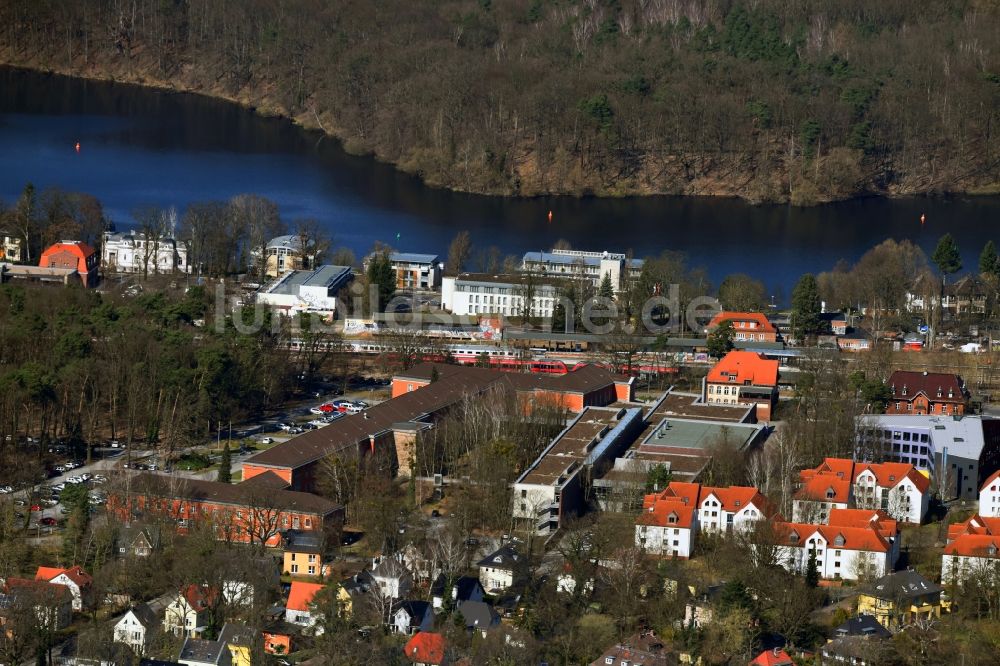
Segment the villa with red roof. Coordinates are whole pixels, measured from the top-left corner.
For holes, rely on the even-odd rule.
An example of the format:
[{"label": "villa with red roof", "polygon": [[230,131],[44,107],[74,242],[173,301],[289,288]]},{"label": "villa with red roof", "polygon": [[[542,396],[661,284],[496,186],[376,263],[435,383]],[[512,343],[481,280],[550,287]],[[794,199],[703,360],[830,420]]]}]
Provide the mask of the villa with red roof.
[{"label": "villa with red roof", "polygon": [[187,584],[177,592],[165,609],[163,623],[164,631],[173,635],[199,638],[208,627],[212,609],[219,600],[218,589],[205,585]]},{"label": "villa with red roof", "polygon": [[988,574],[992,580],[1000,565],[1000,517],[990,517],[976,515],[963,523],[950,525],[948,531],[948,539],[942,557],[942,583],[960,583],[971,575]]},{"label": "villa with red roof", "polygon": [[43,581],[67,587],[72,595],[72,609],[77,612],[82,610],[86,599],[90,591],[93,579],[79,566],[74,566],[67,569],[55,567],[47,567],[39,566],[35,575],[35,581]]},{"label": "villa with red roof", "polygon": [[980,488],[979,497],[979,515],[987,517],[1000,517],[1000,469],[988,477]]},{"label": "villa with red roof", "polygon": [[690,557],[699,530],[720,533],[749,529],[756,521],[774,516],[775,512],[766,498],[754,487],[710,487],[695,483],[671,482],[662,492],[645,495],[642,512],[636,521],[635,544],[653,554],[686,559]]},{"label": "villa with red roof", "polygon": [[749,666],[795,666],[793,661],[785,650],[778,648],[763,651],[759,654],[751,661]]},{"label": "villa with red roof", "polygon": [[47,248],[42,254],[39,261],[39,267],[47,268],[74,269],[79,275],[84,286],[89,287],[97,286],[98,276],[99,257],[94,249],[84,242],[64,240],[54,244]]},{"label": "villa with red roof", "polygon": [[708,404],[756,406],[758,420],[769,421],[778,396],[778,361],[767,359],[761,354],[747,351],[731,351],[712,368],[703,382],[701,401]]},{"label": "villa with red roof", "polygon": [[777,330],[763,313],[754,313],[722,311],[715,315],[706,327],[706,332],[710,332],[726,321],[730,321],[733,326],[735,340],[744,341],[777,342]]},{"label": "villa with red roof", "polygon": [[960,415],[965,413],[965,405],[968,398],[962,378],[955,374],[906,371],[894,371],[888,381],[891,397],[886,410],[886,414],[900,414],[923,415],[933,414],[946,415]]},{"label": "villa with red roof", "polygon": [[446,656],[446,641],[442,634],[431,632],[418,632],[408,640],[403,649],[405,657],[417,666],[443,666],[447,663]]},{"label": "villa with red roof", "polygon": [[834,509],[860,508],[873,510],[880,509],[895,520],[905,523],[919,524],[928,512],[930,480],[909,463],[857,463],[849,459],[827,458],[817,468],[800,471],[800,486],[793,500],[793,520],[807,522],[826,522],[830,511]]}]

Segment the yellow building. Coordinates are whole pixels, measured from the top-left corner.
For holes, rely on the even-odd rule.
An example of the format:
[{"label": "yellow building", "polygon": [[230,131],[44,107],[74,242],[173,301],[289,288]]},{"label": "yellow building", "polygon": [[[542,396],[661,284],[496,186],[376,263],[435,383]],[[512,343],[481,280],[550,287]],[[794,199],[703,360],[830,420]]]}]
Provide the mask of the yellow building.
[{"label": "yellow building", "polygon": [[940,617],[942,610],[941,587],[931,582],[913,570],[890,573],[878,579],[863,590],[858,599],[858,613],[871,615],[885,628],[894,632],[905,626],[921,620]]},{"label": "yellow building", "polygon": [[226,644],[230,654],[230,660],[231,666],[252,666],[251,659],[251,648],[253,644],[254,634],[253,630],[245,625],[226,623],[219,635],[218,641]]},{"label": "yellow building", "polygon": [[318,578],[324,575],[322,560],[323,549],[321,536],[314,533],[308,533],[289,530],[285,538],[282,570],[284,574],[296,577],[313,577]]}]

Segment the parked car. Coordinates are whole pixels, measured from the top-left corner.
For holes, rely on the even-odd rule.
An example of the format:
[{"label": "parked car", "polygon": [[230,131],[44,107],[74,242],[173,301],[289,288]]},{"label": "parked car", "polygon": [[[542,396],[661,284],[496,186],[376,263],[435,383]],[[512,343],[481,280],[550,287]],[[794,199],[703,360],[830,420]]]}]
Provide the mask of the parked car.
[{"label": "parked car", "polygon": [[354,414],[361,413],[365,408],[354,403],[350,403],[352,404],[347,405],[345,409],[346,413],[350,414]]},{"label": "parked car", "polygon": [[273,444],[275,440],[273,438],[269,437],[264,437],[259,440],[263,444]]},{"label": "parked car", "polygon": [[40,512],[42,509],[41,505],[37,503],[30,505],[30,511],[33,512]]},{"label": "parked car", "polygon": [[159,466],[155,463],[148,464],[145,468],[151,471],[155,471],[159,470]]},{"label": "parked car", "polygon": [[293,428],[294,426],[291,425],[286,423],[279,423],[277,427],[281,430],[287,432]]},{"label": "parked car", "polygon": [[367,409],[370,405],[366,402],[362,400],[354,400],[353,404],[362,408],[363,409]]},{"label": "parked car", "polygon": [[7,486],[0,487],[0,494],[8,494],[13,492],[13,488],[11,486],[7,485]]},{"label": "parked car", "polygon": [[315,415],[319,415],[324,413],[324,411],[321,406],[317,406],[310,408],[309,412]]},{"label": "parked car", "polygon": [[320,419],[324,422],[328,424],[344,416],[344,414],[340,412],[334,412]]},{"label": "parked car", "polygon": [[57,523],[56,519],[49,517],[44,517],[39,520],[39,524],[43,526],[50,527],[55,526]]}]

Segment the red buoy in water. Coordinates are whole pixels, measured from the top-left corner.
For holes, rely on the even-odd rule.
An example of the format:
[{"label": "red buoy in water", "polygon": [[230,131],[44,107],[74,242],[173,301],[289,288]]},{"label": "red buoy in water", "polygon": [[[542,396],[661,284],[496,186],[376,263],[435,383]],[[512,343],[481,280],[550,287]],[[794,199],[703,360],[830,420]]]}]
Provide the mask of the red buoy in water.
[{"label": "red buoy in water", "polygon": [[79,142],[76,142],[75,147],[76,152],[79,153],[81,149],[81,146]]},{"label": "red buoy in water", "polygon": [[548,213],[547,218],[549,223],[551,223],[553,219],[553,212],[550,210]]}]

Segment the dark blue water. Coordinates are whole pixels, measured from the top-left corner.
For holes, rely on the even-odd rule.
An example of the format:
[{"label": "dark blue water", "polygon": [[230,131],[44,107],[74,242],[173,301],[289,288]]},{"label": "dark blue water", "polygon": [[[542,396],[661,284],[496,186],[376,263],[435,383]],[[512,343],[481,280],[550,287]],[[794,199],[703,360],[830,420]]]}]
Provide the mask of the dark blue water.
[{"label": "dark blue water", "polygon": [[1000,241],[1000,197],[865,199],[804,209],[782,206],[753,206],[731,199],[672,197],[605,199],[560,197],[509,199],[460,194],[424,187],[419,180],[369,158],[346,155],[336,141],[278,119],[265,119],[237,106],[203,97],[0,68],[0,199],[13,202],[26,182],[91,193],[100,199],[113,222],[128,224],[132,210],[149,204],[181,210],[191,202],[221,200],[250,191],[277,201],[284,219],[317,218],[339,243],[362,255],[379,239],[405,251],[444,253],[457,230],[468,229],[478,250],[494,244],[506,254],[549,248],[558,238],[568,239],[576,249],[634,251],[636,256],[654,255],[664,250],[684,251],[691,265],[705,267],[716,284],[728,273],[745,272],[763,280],[773,292],[785,295],[801,273],[827,270],[840,259],[854,260],[884,238],[910,238],[930,252],[940,235],[949,230],[959,240],[967,268],[974,268],[981,246],[990,238]]}]

